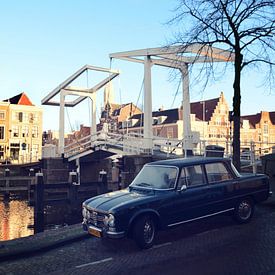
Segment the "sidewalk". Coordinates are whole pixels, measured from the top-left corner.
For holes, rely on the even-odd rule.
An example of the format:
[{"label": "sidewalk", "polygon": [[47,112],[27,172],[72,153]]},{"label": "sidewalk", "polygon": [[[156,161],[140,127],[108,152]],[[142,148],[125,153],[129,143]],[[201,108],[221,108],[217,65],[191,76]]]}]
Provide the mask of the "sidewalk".
[{"label": "sidewalk", "polygon": [[49,230],[30,236],[16,239],[7,241],[0,242],[0,261],[15,258],[21,256],[25,256],[40,251],[44,251],[58,246],[67,243],[82,239],[88,236],[87,232],[83,231],[81,223],[61,228]]}]

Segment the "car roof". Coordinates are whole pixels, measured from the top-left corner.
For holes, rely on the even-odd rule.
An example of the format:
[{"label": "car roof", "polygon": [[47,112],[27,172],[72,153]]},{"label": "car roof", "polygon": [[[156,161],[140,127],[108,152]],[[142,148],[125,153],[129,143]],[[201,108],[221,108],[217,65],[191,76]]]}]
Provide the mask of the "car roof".
[{"label": "car roof", "polygon": [[175,166],[179,168],[186,166],[198,164],[212,163],[219,162],[228,162],[232,161],[228,158],[207,157],[206,157],[192,157],[188,158],[181,158],[171,159],[161,160],[145,164],[148,165],[158,165]]}]

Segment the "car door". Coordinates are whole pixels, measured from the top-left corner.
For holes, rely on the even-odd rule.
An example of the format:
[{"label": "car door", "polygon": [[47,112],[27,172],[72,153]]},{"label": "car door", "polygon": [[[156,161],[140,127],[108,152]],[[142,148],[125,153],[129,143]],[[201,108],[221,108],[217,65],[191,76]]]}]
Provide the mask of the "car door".
[{"label": "car door", "polygon": [[234,177],[231,171],[229,170],[224,162],[217,162],[205,164],[205,168],[207,179],[209,184],[208,197],[209,204],[208,207],[210,211],[214,213],[231,209],[233,207],[234,181]]},{"label": "car door", "polygon": [[[193,165],[182,168],[178,182],[178,187],[177,193],[174,199],[173,206],[173,211],[169,212],[172,214],[171,219],[170,226],[188,221],[204,215],[208,212],[205,208],[207,204],[208,193],[209,189],[202,165]],[[181,190],[182,185],[186,185],[186,189]]]}]

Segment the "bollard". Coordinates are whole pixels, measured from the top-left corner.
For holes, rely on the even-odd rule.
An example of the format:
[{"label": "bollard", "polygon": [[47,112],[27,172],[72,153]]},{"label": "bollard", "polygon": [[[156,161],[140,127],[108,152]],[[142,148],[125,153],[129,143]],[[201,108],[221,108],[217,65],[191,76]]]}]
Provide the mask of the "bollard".
[{"label": "bollard", "polygon": [[34,210],[34,234],[45,231],[44,230],[44,190],[43,173],[36,173],[35,176],[36,177],[34,195],[34,203],[35,201]]},{"label": "bollard", "polygon": [[10,175],[10,170],[11,169],[7,168],[5,170],[5,177],[9,177]]},{"label": "bollard", "polygon": [[35,176],[35,173],[33,168],[30,168],[29,171],[29,176],[31,176],[31,177]]},{"label": "bollard", "polygon": [[71,208],[71,212],[77,211],[77,207],[78,195],[77,197],[78,191],[78,185],[77,173],[73,171],[69,173],[69,184],[68,197],[70,208]]},{"label": "bollard", "polygon": [[79,181],[78,180],[78,176],[77,172],[73,171],[69,172],[69,182],[75,185],[80,185]]},{"label": "bollard", "polygon": [[108,191],[107,180],[107,172],[102,169],[99,173],[99,192],[97,193],[101,194],[106,193]]}]

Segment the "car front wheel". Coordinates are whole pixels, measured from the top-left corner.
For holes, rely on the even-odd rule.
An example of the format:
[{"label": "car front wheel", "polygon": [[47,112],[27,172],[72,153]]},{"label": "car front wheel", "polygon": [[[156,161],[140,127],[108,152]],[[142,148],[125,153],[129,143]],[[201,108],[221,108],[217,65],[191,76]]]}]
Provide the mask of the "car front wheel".
[{"label": "car front wheel", "polygon": [[235,220],[239,223],[248,223],[251,219],[253,215],[254,211],[254,204],[252,200],[248,198],[247,198],[239,201],[236,206],[234,212],[234,216]]},{"label": "car front wheel", "polygon": [[145,248],[146,249],[152,247],[155,239],[156,230],[156,226],[154,220],[149,216],[144,216],[140,218],[136,221],[136,222],[133,229],[133,235],[134,239],[139,247],[143,249]]}]

